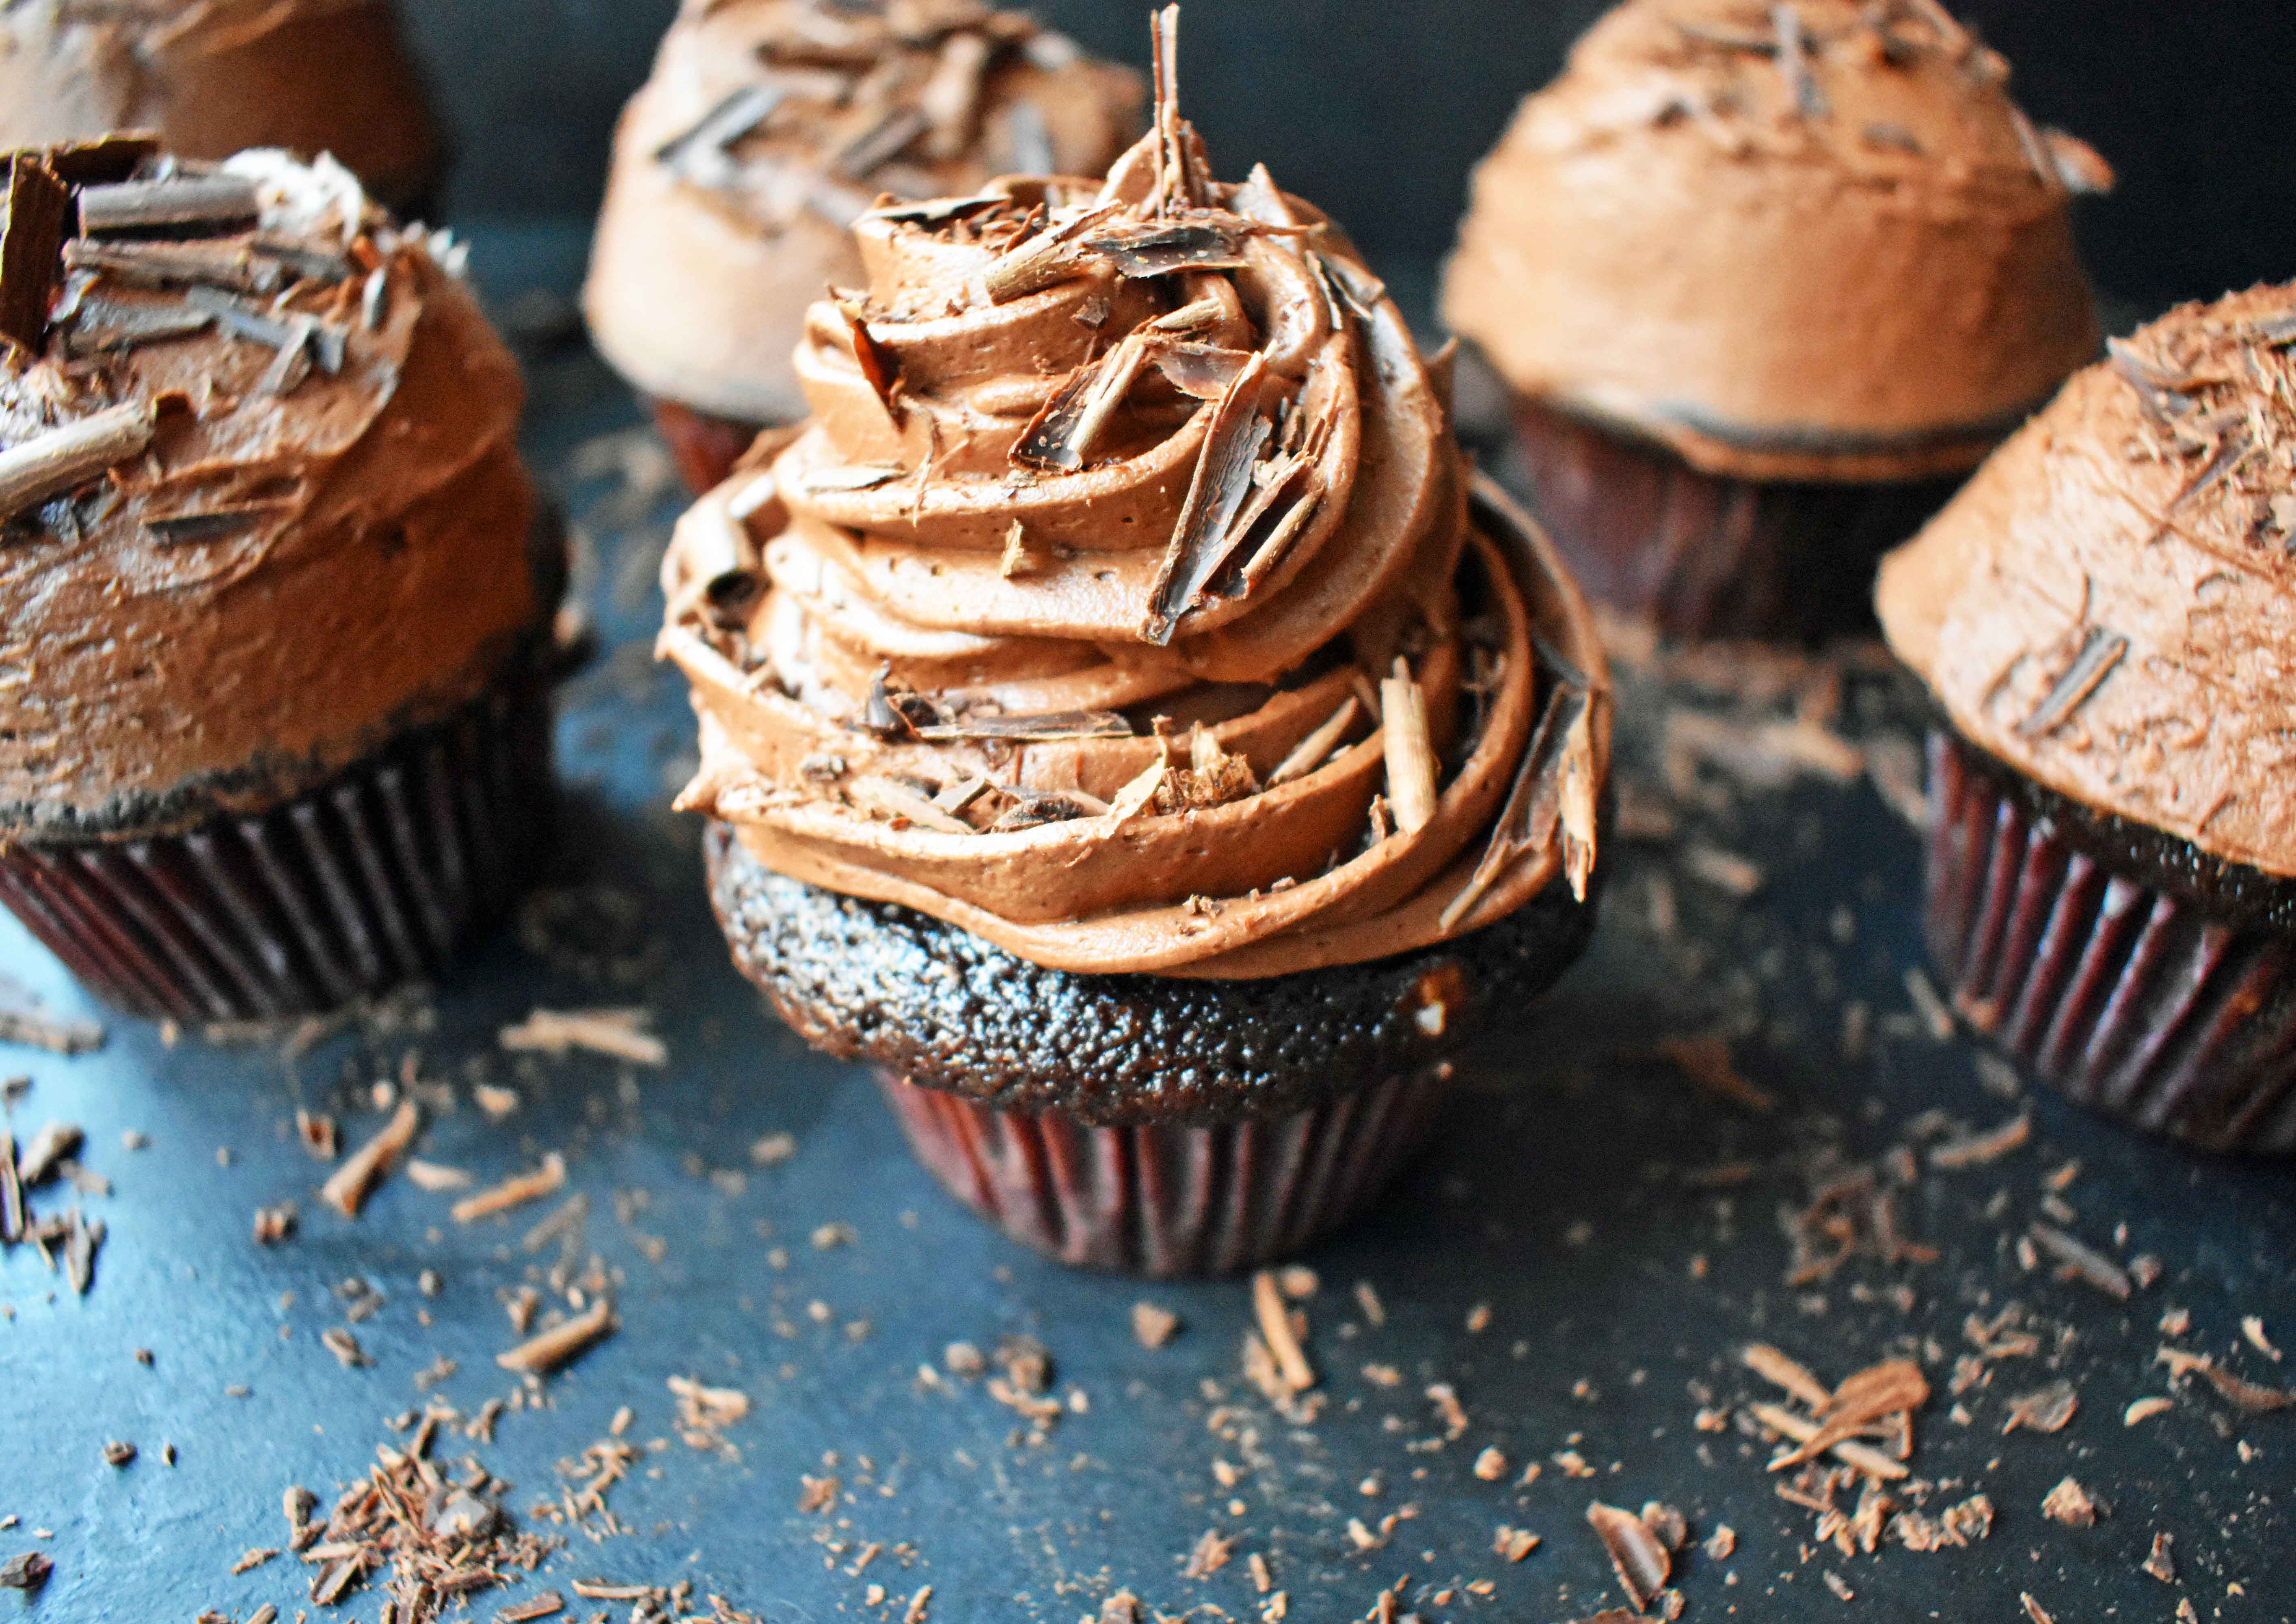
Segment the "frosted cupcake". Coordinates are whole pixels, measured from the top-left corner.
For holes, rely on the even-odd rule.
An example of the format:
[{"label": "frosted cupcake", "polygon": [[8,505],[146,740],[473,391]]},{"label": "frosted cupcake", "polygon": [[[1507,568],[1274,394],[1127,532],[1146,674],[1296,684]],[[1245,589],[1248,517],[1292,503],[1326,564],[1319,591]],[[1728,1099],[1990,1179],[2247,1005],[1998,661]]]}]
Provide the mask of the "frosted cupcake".
[{"label": "frosted cupcake", "polygon": [[584,301],[593,335],[605,358],[653,402],[661,428],[696,492],[718,483],[761,426],[794,421],[808,408],[791,364],[809,307],[828,285],[850,286],[864,277],[849,227],[882,196],[913,200],[965,194],[999,173],[1098,173],[1138,133],[1142,90],[1129,70],[1085,59],[1072,43],[1021,16],[964,0],[903,0],[858,6],[813,0],[687,0],[663,43],[652,77],[623,114]]},{"label": "frosted cupcake", "polygon": [[712,894],[739,965],[810,1042],[874,1062],[919,1155],[948,1188],[1013,1234],[1070,1262],[1175,1274],[1237,1267],[1299,1248],[1362,1206],[1430,1128],[1459,1043],[1521,1012],[1578,954],[1592,924],[1610,719],[1602,656],[1587,609],[1533,528],[1465,468],[1449,430],[1445,379],[1423,362],[1386,291],[1330,221],[1267,177],[1220,184],[1168,98],[1157,129],[1100,181],[1009,179],[966,199],[870,212],[856,226],[865,285],[812,309],[798,365],[814,414],[795,432],[768,439],[681,523],[666,563],[663,651],[689,677],[701,720],[702,768],[680,804],[709,815]]},{"label": "frosted cupcake", "polygon": [[1684,636],[1815,635],[1864,621],[1874,558],[1918,526],[1972,467],[2095,351],[2099,332],[2070,230],[2073,199],[2110,185],[2110,170],[2076,139],[2035,127],[2010,98],[2005,62],[1929,0],[1876,4],[1853,0],[1628,0],[1581,38],[1559,79],[1529,99],[1475,176],[1472,204],[1443,287],[1444,316],[1512,387],[1533,508],[1597,597]]}]

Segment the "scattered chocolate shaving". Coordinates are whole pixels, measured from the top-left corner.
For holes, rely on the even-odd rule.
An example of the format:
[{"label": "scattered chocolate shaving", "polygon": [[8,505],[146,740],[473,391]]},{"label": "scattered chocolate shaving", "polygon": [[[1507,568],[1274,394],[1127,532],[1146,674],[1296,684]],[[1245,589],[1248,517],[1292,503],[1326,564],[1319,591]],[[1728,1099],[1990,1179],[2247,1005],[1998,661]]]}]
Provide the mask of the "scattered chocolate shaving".
[{"label": "scattered chocolate shaving", "polygon": [[401,1099],[390,1122],[340,1165],[322,1187],[320,1196],[346,1217],[356,1218],[376,1186],[390,1173],[413,1141],[422,1122],[419,1109],[412,1099]]},{"label": "scattered chocolate shaving", "polygon": [[[988,209],[1007,204],[1013,200],[1003,191],[990,191],[963,197],[893,203],[871,209],[870,217],[922,226],[945,226]],[[1039,171],[1013,171],[1017,173],[1043,173]]]},{"label": "scattered chocolate shaving", "polygon": [[1804,1366],[1782,1351],[1767,1344],[1754,1343],[1742,1350],[1742,1361],[1758,1375],[1781,1388],[1815,1411],[1823,1412],[1833,1404],[1833,1391]]},{"label": "scattered chocolate shaving", "polygon": [[537,1170],[512,1177],[454,1203],[448,1211],[455,1223],[468,1224],[539,1199],[563,1187],[567,1177],[564,1158],[557,1152],[549,1152]]},{"label": "scattered chocolate shaving", "polygon": [[24,1238],[28,1221],[28,1214],[16,1166],[16,1152],[12,1135],[0,1124],[0,1245],[13,1245]]},{"label": "scattered chocolate shaving", "polygon": [[2135,1289],[2128,1273],[2115,1262],[2069,1234],[2052,1226],[2036,1221],[2028,1228],[2028,1235],[2059,1264],[2061,1277],[2084,1281],[2118,1300],[2128,1300]]},{"label": "scattered chocolate shaving", "polygon": [[1269,788],[1309,773],[1319,767],[1340,742],[1363,709],[1361,701],[1349,694],[1328,718],[1302,739],[1267,777],[1265,787]]},{"label": "scattered chocolate shaving", "polygon": [[2072,1527],[2093,1527],[2100,1518],[2102,1507],[2075,1479],[2069,1475],[2058,1482],[2045,1497],[2041,1505],[2042,1513],[2050,1520]]},{"label": "scattered chocolate shaving", "polygon": [[1586,1517],[1603,1544],[1622,1587],[1637,1610],[1647,1609],[1665,1587],[1671,1571],[1671,1556],[1641,1519],[1620,1508],[1595,1501],[1587,1506]]},{"label": "scattered chocolate shaving", "polygon": [[904,152],[931,126],[926,115],[913,105],[890,109],[878,122],[851,140],[831,158],[828,166],[831,174],[849,181],[862,182]]},{"label": "scattered chocolate shaving", "polygon": [[[1907,1465],[1866,1444],[1846,1439],[1834,1442],[1829,1451],[1836,1459],[1878,1480],[1894,1480],[1910,1475]],[[1821,1423],[1772,1404],[1756,1403],[1746,1406],[1746,1413],[1764,1426],[1800,1443],[1818,1435]]]},{"label": "scattered chocolate shaving", "polygon": [[567,1364],[612,1333],[616,1326],[611,1301],[601,1297],[582,1313],[497,1355],[496,1363],[502,1368],[522,1374],[546,1374]]},{"label": "scattered chocolate shaving", "polygon": [[865,308],[854,300],[838,299],[835,304],[858,367],[892,422],[898,427],[905,419],[905,409],[898,397],[900,381],[898,357],[871,333]]},{"label": "scattered chocolate shaving", "polygon": [[2028,1616],[2030,1624],[2054,1624],[2054,1619],[2030,1593],[2021,1592],[2019,1599]]},{"label": "scattered chocolate shaving", "polygon": [[1253,1304],[1260,1334],[1284,1388],[1292,1395],[1306,1391],[1316,1385],[1316,1377],[1293,1331],[1274,1273],[1264,1269],[1255,1273],[1252,1282]]},{"label": "scattered chocolate shaving", "polygon": [[2108,365],[2131,387],[2149,413],[2157,420],[2165,423],[2190,410],[2193,403],[2182,393],[2188,381],[2163,373],[2126,340],[2115,337],[2107,339]]},{"label": "scattered chocolate shaving", "polygon": [[50,309],[70,205],[70,193],[37,152],[26,151],[10,156],[6,219],[0,235],[0,333],[27,355],[37,356],[45,344]]},{"label": "scattered chocolate shaving", "polygon": [[[0,451],[0,521],[6,521],[79,488],[110,469],[143,453],[153,437],[154,413],[149,405],[132,403],[105,409]],[[37,1042],[43,1047],[53,1046],[35,1035],[62,1029],[20,1012],[0,1010],[0,1041]]]},{"label": "scattered chocolate shaving", "polygon": [[2105,680],[2127,652],[2129,641],[2124,636],[2093,627],[2087,633],[2078,653],[2037,708],[2015,727],[2021,737],[2042,737],[2065,723]]},{"label": "scattered chocolate shaving", "polygon": [[0,1587],[25,1592],[37,1591],[44,1586],[53,1571],[52,1562],[41,1552],[35,1550],[21,1553],[0,1563]]},{"label": "scattered chocolate shaving", "polygon": [[2166,1532],[2157,1532],[2153,1535],[2149,1553],[2140,1567],[2140,1571],[2163,1583],[2173,1584],[2177,1581],[2177,1571],[2172,1551],[2173,1537]]},{"label": "scattered chocolate shaving", "polygon": [[2021,1428],[2046,1433],[2060,1431],[2072,1418],[2079,1407],[2078,1395],[2070,1382],[2061,1381],[2014,1398],[2001,1431],[2005,1435]]},{"label": "scattered chocolate shaving", "polygon": [[63,246],[63,263],[68,271],[96,271],[111,281],[140,287],[164,288],[202,285],[265,297],[277,292],[284,281],[281,264],[258,259],[250,241],[176,242],[126,242],[103,243],[75,239]]},{"label": "scattered chocolate shaving", "polygon": [[1240,235],[1224,222],[1154,220],[1110,223],[1081,241],[1085,250],[1108,260],[1125,279],[1146,279],[1185,271],[1242,268],[1249,263],[1240,255]]},{"label": "scattered chocolate shaving", "polygon": [[978,716],[915,727],[914,737],[936,741],[994,740],[1044,741],[1132,737],[1135,730],[1120,713],[1093,710],[1075,710],[1028,715]]},{"label": "scattered chocolate shaving", "polygon": [[2200,1366],[2201,1372],[2218,1394],[2239,1409],[2252,1414],[2267,1413],[2296,1407],[2296,1390],[2282,1390],[2251,1382],[2209,1362]]},{"label": "scattered chocolate shaving", "polygon": [[652,1019],[651,1011],[642,1008],[611,1008],[565,1011],[535,1008],[525,1021],[502,1028],[496,1039],[503,1049],[514,1052],[531,1051],[562,1056],[578,1048],[639,1064],[658,1067],[666,1065],[669,1053],[665,1040],[642,1029]]},{"label": "scattered chocolate shaving", "polygon": [[197,334],[212,324],[213,316],[182,301],[127,303],[92,295],[83,299],[71,313],[71,328],[67,343],[71,353],[77,355],[124,350]]},{"label": "scattered chocolate shaving", "polygon": [[127,181],[83,187],[78,195],[80,231],[88,237],[190,227],[193,235],[223,235],[224,230],[254,224],[260,213],[256,184],[239,175],[178,175],[160,179]]},{"label": "scattered chocolate shaving", "polygon": [[810,494],[841,493],[872,489],[902,477],[906,471],[898,465],[862,464],[842,467],[819,468],[808,471],[803,477],[804,487]]},{"label": "scattered chocolate shaving", "polygon": [[1432,822],[1439,806],[1438,766],[1430,734],[1424,695],[1403,655],[1397,655],[1391,674],[1381,681],[1381,693],[1387,791],[1398,832],[1408,836]]},{"label": "scattered chocolate shaving", "polygon": [[1726,1037],[1718,1032],[1694,1037],[1677,1037],[1660,1040],[1655,1053],[1672,1062],[1696,1087],[1759,1114],[1769,1114],[1776,1110],[1776,1098],[1748,1080],[1736,1070]]},{"label": "scattered chocolate shaving", "polygon": [[209,542],[242,535],[285,514],[290,509],[281,504],[253,504],[196,513],[145,519],[145,528],[158,545],[171,545]]},{"label": "scattered chocolate shaving", "polygon": [[1992,1129],[1937,1145],[1931,1150],[1928,1160],[1931,1167],[1945,1170],[1958,1170],[1995,1161],[2021,1147],[2030,1140],[2031,1130],[2030,1113],[2021,1113]]},{"label": "scattered chocolate shaving", "polygon": [[728,157],[729,149],[760,127],[787,98],[789,93],[785,86],[769,84],[747,86],[720,99],[691,127],[656,148],[652,160],[684,180],[705,186],[722,187],[729,184],[739,168]]},{"label": "scattered chocolate shaving", "polygon": [[83,1128],[76,1123],[52,1120],[34,1133],[16,1157],[14,1173],[24,1187],[36,1187],[58,1173],[68,1160],[84,1143]]}]

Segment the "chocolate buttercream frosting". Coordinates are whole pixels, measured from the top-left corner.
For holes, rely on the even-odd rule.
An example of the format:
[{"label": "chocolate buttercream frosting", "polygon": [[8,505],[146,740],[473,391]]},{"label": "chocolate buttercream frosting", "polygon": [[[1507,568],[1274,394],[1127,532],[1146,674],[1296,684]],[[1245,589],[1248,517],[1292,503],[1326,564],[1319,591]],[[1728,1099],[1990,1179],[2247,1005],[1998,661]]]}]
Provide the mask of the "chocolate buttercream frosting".
[{"label": "chocolate buttercream frosting", "polygon": [[1745,480],[1898,480],[1968,469],[2095,352],[2100,336],[2070,229],[2070,200],[2112,184],[2104,161],[2070,135],[2036,128],[2008,95],[2006,63],[1931,0],[1627,0],[1581,37],[1557,80],[1529,99],[1473,179],[1472,204],[1444,283],[1444,316],[1523,394],[1663,444],[1705,472]]},{"label": "chocolate buttercream frosting", "polygon": [[1957,731],[2002,763],[2083,805],[2171,833],[2211,856],[2281,876],[2296,875],[2296,780],[2287,767],[2296,683],[2296,283],[2184,306],[2111,349],[2110,358],[2077,374],[2050,406],[2005,445],[1922,534],[1884,561],[1876,603],[1891,646],[1926,681]]},{"label": "chocolate buttercream frosting", "polygon": [[0,150],[89,140],[122,129],[152,129],[182,158],[218,161],[246,149],[276,147],[308,156],[329,153],[359,175],[371,192],[395,206],[414,205],[435,180],[440,159],[439,136],[390,0],[28,0],[0,12]]},{"label": "chocolate buttercream frosting", "polygon": [[85,838],[163,833],[220,811],[266,808],[332,775],[402,729],[445,715],[499,677],[541,613],[527,546],[536,501],[513,443],[523,393],[514,362],[458,277],[460,254],[445,237],[395,229],[342,166],[251,152],[217,166],[180,163],[131,138],[13,155],[0,277],[0,837]]},{"label": "chocolate buttercream frosting", "polygon": [[814,413],[799,429],[762,439],[742,470],[683,519],[664,566],[670,608],[660,649],[689,676],[701,719],[702,767],[679,804],[724,819],[766,866],[832,890],[907,905],[1051,969],[1247,979],[1382,957],[1479,930],[1555,884],[1586,894],[1610,740],[1607,678],[1584,605],[1533,529],[1486,490],[1472,505],[1439,374],[1421,358],[1394,304],[1333,224],[1257,169],[1241,185],[1218,184],[1169,96],[1171,22],[1160,19],[1158,126],[1100,181],[1008,177],[965,198],[871,211],[855,227],[867,285],[812,307],[796,365]]},{"label": "chocolate buttercream frosting", "polygon": [[644,392],[739,422],[787,422],[808,409],[790,365],[810,305],[826,284],[853,285],[865,275],[849,228],[884,196],[911,201],[969,193],[999,173],[1099,173],[1139,132],[1143,90],[1129,70],[1085,58],[1068,38],[972,0],[889,0],[872,5],[816,0],[685,0],[648,80],[623,113],[584,303],[597,346],[617,369]]}]

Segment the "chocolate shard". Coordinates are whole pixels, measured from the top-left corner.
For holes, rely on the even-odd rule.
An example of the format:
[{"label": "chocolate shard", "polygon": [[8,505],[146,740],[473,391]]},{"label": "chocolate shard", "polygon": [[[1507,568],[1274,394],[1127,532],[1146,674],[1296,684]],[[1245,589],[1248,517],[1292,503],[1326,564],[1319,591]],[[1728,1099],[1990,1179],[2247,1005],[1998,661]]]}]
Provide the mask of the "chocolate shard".
[{"label": "chocolate shard", "polygon": [[868,210],[868,217],[924,226],[943,226],[1013,201],[1002,192],[987,192],[964,197],[890,204]]},{"label": "chocolate shard", "polygon": [[897,355],[871,333],[865,308],[854,300],[840,299],[835,302],[859,369],[895,426],[901,424],[906,410],[898,397],[899,383],[899,361]]},{"label": "chocolate shard", "polygon": [[192,307],[210,315],[227,333],[270,347],[288,357],[307,349],[324,373],[339,373],[347,357],[348,336],[343,330],[308,315],[296,315],[283,321],[261,313],[227,293],[206,286],[193,286],[184,296]]},{"label": "chocolate shard", "polygon": [[2103,683],[2128,652],[2128,639],[2099,627],[2090,627],[2077,655],[2035,709],[2017,725],[2016,731],[2022,737],[2036,738],[2047,734],[2068,720]]},{"label": "chocolate shard", "polygon": [[1013,463],[1059,472],[1071,471],[1081,466],[1081,456],[1070,448],[1086,406],[1108,359],[1104,358],[1078,366],[1046,402],[1023,431],[1008,455]]},{"label": "chocolate shard", "polygon": [[70,191],[35,152],[20,152],[10,157],[6,224],[0,234],[0,334],[29,354],[37,355],[45,343],[51,298],[54,290],[70,207]]},{"label": "chocolate shard", "polygon": [[105,244],[78,239],[65,243],[62,260],[67,270],[100,272],[106,279],[136,286],[160,288],[202,285],[266,296],[275,293],[285,281],[283,267],[257,258],[250,244],[242,241],[176,243],[128,241]]},{"label": "chocolate shard", "polygon": [[1253,468],[1274,431],[1258,407],[1267,365],[1264,355],[1256,352],[1215,406],[1189,492],[1151,594],[1149,616],[1142,629],[1148,641],[1168,646],[1179,620],[1230,554],[1233,528],[1253,491]]},{"label": "chocolate shard", "polygon": [[255,255],[275,262],[297,279],[331,283],[345,281],[356,274],[356,268],[348,258],[339,253],[312,248],[300,243],[258,235],[250,240],[248,246]]},{"label": "chocolate shard", "polygon": [[984,740],[1042,741],[1134,737],[1134,727],[1119,713],[1094,710],[1071,710],[1026,715],[981,716],[915,727],[915,737],[935,741]]},{"label": "chocolate shard", "polygon": [[175,232],[215,236],[254,224],[259,217],[259,202],[254,182],[238,175],[178,175],[156,180],[131,180],[85,187],[79,193],[80,227],[83,235],[100,236],[134,232]]},{"label": "chocolate shard", "polygon": [[915,107],[897,107],[840,150],[830,160],[828,172],[840,178],[855,182],[864,181],[903,152],[931,126],[929,119]]},{"label": "chocolate shard", "polygon": [[213,316],[180,300],[126,302],[92,296],[83,299],[73,312],[68,346],[73,354],[132,349],[144,344],[185,337],[202,331],[212,324]]},{"label": "chocolate shard", "polygon": [[1131,279],[1152,278],[1185,270],[1240,269],[1246,264],[1240,252],[1241,236],[1225,224],[1170,220],[1117,223],[1105,226],[1083,238],[1082,247],[1111,262],[1123,276]]},{"label": "chocolate shard", "polygon": [[152,408],[133,403],[104,410],[0,452],[0,521],[8,520],[86,484],[108,470],[141,454],[150,444],[154,431]]},{"label": "chocolate shard", "polygon": [[285,509],[279,504],[251,504],[146,520],[145,527],[159,545],[168,545],[214,541],[244,534],[279,516]]},{"label": "chocolate shard", "polygon": [[657,148],[653,160],[685,179],[702,185],[723,186],[730,181],[738,168],[729,157],[729,149],[761,127],[788,97],[787,89],[771,84],[746,86],[722,98],[695,125]]},{"label": "chocolate shard", "polygon": [[1150,358],[1168,382],[1185,394],[1202,400],[1218,400],[1249,362],[1252,352],[1194,342],[1177,341],[1157,345]]},{"label": "chocolate shard", "polygon": [[130,180],[144,162],[158,156],[162,144],[156,135],[146,132],[112,133],[92,140],[50,147],[45,156],[48,168],[70,187],[86,187]]}]

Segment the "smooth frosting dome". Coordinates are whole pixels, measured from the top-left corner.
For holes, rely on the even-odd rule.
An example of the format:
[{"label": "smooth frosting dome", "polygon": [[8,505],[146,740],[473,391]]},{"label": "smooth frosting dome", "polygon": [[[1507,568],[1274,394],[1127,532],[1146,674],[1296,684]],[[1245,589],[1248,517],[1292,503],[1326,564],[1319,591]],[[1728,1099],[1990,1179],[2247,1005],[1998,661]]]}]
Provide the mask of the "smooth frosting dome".
[{"label": "smooth frosting dome", "polygon": [[[0,479],[8,529],[0,540],[0,825],[38,834],[156,833],[223,808],[270,804],[357,759],[394,732],[444,714],[491,683],[540,613],[528,554],[535,497],[514,449],[522,391],[515,364],[454,271],[442,238],[398,232],[342,168],[253,152],[218,168],[180,168],[132,142],[50,153],[56,172],[91,181],[71,193],[86,234],[48,245],[53,286],[26,284],[12,257],[0,283],[0,318],[14,341],[0,374]],[[33,155],[19,155],[6,242],[37,242]],[[186,213],[166,227],[109,222]]]},{"label": "smooth frosting dome", "polygon": [[2296,283],[2180,308],[2113,349],[2111,359],[2078,373],[2048,408],[2005,446],[1919,537],[1885,560],[1876,602],[1891,646],[1926,681],[1961,734],[2018,771],[2085,804],[2166,830],[2212,855],[2284,876],[2296,874],[2296,780],[2287,764],[2296,672]]},{"label": "smooth frosting dome", "polygon": [[1529,99],[1474,178],[1472,206],[1443,290],[1445,317],[1525,394],[1656,438],[1707,472],[1758,479],[1897,480],[1967,467],[2094,353],[2099,334],[2070,227],[2071,197],[2111,185],[2103,160],[2070,135],[2036,129],[2007,94],[2007,65],[1931,0],[1627,0],[1582,37],[1556,81]]},{"label": "smooth frosting dome", "polygon": [[414,204],[436,176],[439,138],[389,0],[108,0],[101,5],[30,0],[0,14],[0,150],[92,139],[119,129],[152,129],[184,158],[219,160],[245,149],[275,147],[309,155],[328,152],[360,176],[371,192],[396,205]]},{"label": "smooth frosting dome", "polygon": [[801,338],[805,310],[826,284],[850,285],[864,275],[849,228],[883,194],[913,200],[965,193],[1001,173],[1098,173],[1137,135],[1143,88],[1129,70],[1085,58],[1069,39],[972,0],[895,0],[872,6],[807,0],[687,0],[662,44],[652,75],[623,113],[584,303],[598,348],[626,377],[646,392],[743,422],[789,422],[807,409],[788,360]]},{"label": "smooth frosting dome", "polygon": [[1170,113],[1105,182],[1003,180],[970,199],[871,213],[857,228],[867,289],[813,307],[797,367],[815,411],[800,429],[761,440],[744,470],[686,515],[664,567],[670,609],[661,648],[691,678],[702,722],[702,770],[680,803],[725,819],[767,866],[832,890],[915,906],[1053,968],[1245,978],[1385,956],[1490,924],[1552,883],[1587,884],[1610,725],[1601,655],[1583,604],[1537,538],[1469,496],[1443,395],[1384,291],[1329,222],[1258,172],[1239,186],[1211,181],[1193,132]]}]

